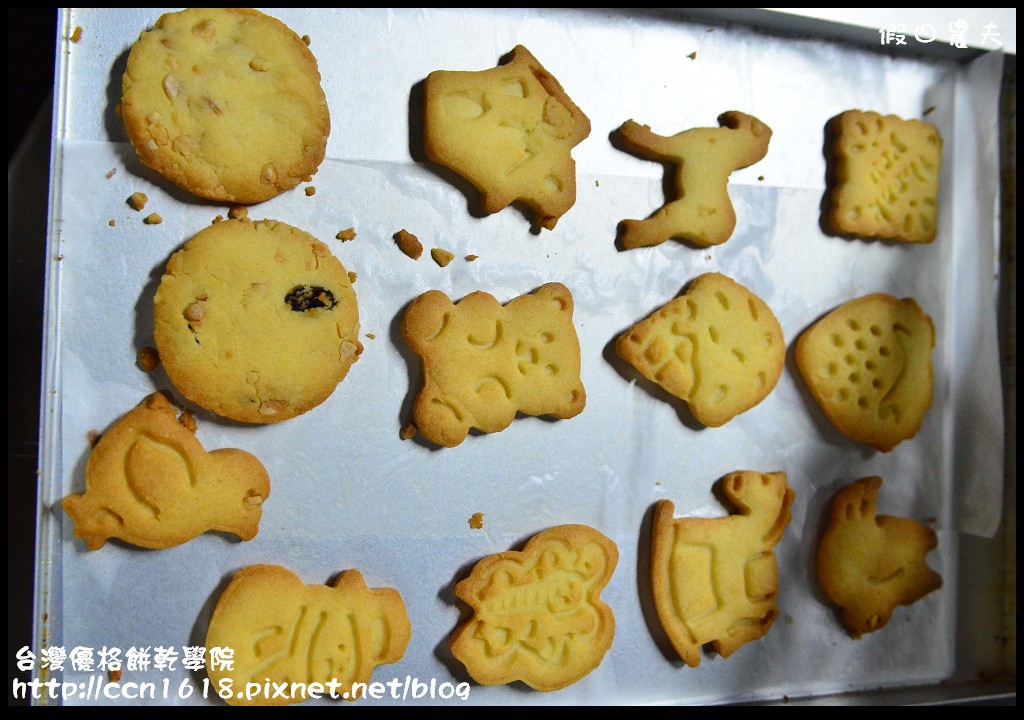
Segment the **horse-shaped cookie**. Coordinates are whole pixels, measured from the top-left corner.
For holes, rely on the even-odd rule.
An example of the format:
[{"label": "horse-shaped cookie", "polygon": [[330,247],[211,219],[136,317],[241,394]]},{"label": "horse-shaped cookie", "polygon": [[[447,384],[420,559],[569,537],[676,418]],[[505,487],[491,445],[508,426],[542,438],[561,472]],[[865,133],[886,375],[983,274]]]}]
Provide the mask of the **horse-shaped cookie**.
[{"label": "horse-shaped cookie", "polygon": [[658,500],[654,509],[651,561],[652,591],[658,616],[676,652],[691,668],[700,664],[700,648],[709,642],[722,657],[727,657],[743,645],[765,635],[777,616],[778,571],[774,550],[791,518],[790,509],[795,496],[784,472],[762,473],[739,470],[724,477],[720,487],[737,512],[725,518],[673,518],[674,506],[670,500]]},{"label": "horse-shaped cookie", "polygon": [[674,169],[674,181],[677,198],[667,203],[646,220],[623,220],[620,225],[622,246],[627,249],[657,245],[671,238],[679,238],[699,247],[721,244],[730,238],[736,226],[736,216],[728,191],[728,180],[732,171],[750,166],[765,157],[772,132],[770,128],[755,117],[736,111],[728,111],[718,117],[720,128],[693,128],[668,137],[653,133],[650,127],[629,120],[619,128],[618,137],[625,149],[639,156],[671,164]]}]

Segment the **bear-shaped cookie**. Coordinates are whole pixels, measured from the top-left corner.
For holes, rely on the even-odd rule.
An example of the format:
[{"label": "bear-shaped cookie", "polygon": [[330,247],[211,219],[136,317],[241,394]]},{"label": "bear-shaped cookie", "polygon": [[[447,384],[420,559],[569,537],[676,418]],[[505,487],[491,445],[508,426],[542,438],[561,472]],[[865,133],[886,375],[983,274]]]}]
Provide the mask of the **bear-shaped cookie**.
[{"label": "bear-shaped cookie", "polygon": [[587,399],[580,375],[580,346],[572,319],[574,304],[569,288],[559,283],[547,283],[532,293],[520,296],[503,306],[491,295],[481,290],[468,295],[456,304],[440,291],[427,291],[412,302],[402,318],[402,334],[407,344],[422,359],[423,385],[413,404],[413,420],[417,429],[431,442],[451,448],[463,442],[472,427],[488,434],[506,429],[519,411],[532,416],[547,415],[566,420],[581,413]]}]

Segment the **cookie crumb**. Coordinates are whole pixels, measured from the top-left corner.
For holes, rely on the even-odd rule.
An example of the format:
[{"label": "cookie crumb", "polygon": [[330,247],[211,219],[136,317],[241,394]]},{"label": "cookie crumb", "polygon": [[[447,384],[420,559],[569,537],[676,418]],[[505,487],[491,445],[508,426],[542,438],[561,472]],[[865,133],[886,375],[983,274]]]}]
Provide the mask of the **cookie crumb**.
[{"label": "cookie crumb", "polygon": [[415,436],[417,432],[417,428],[414,424],[410,422],[405,425],[401,428],[400,435],[401,440],[408,440]]},{"label": "cookie crumb", "polygon": [[90,429],[86,434],[87,441],[91,447],[96,447],[102,435],[100,432],[94,429]]},{"label": "cookie crumb", "polygon": [[762,181],[763,182],[765,178],[763,175],[759,175],[757,179],[758,181]]},{"label": "cookie crumb", "polygon": [[163,218],[157,213],[153,213],[144,218],[144,224],[154,225],[163,223]]},{"label": "cookie crumb", "polygon": [[470,254],[465,256],[465,260],[468,262],[472,262],[478,259],[478,256],[474,254]]},{"label": "cookie crumb", "polygon": [[366,333],[366,335],[365,335],[367,338],[372,340],[376,338],[376,335],[373,333]]},{"label": "cookie crumb", "polygon": [[115,168],[110,169],[105,175],[106,180],[107,179],[111,179],[115,174],[116,176],[117,169]]},{"label": "cookie crumb", "polygon": [[316,190],[315,186],[307,186],[304,190],[306,196],[311,196],[315,195],[316,191]]},{"label": "cookie crumb", "polygon": [[417,237],[404,229],[400,229],[394,236],[395,241],[402,252],[412,259],[417,260],[421,257],[423,251],[423,247]]},{"label": "cookie crumb", "polygon": [[112,219],[108,221],[108,225],[111,227],[115,227],[116,225],[116,220],[114,219]]},{"label": "cookie crumb", "polygon": [[344,242],[352,240],[356,237],[356,233],[353,226],[349,228],[344,230],[339,231],[335,238]]},{"label": "cookie crumb", "polygon": [[348,271],[348,275],[350,282],[354,284],[356,281],[357,277],[357,273],[354,271]]},{"label": "cookie crumb", "polygon": [[76,26],[76,27],[73,33],[69,38],[71,42],[76,44],[80,42],[82,38],[83,30],[81,26]]},{"label": "cookie crumb", "polygon": [[122,670],[119,669],[115,670],[110,670],[108,673],[108,677],[111,682],[119,682],[123,674]]},{"label": "cookie crumb", "polygon": [[229,219],[246,219],[248,216],[248,208],[244,206],[234,206],[229,209],[228,214]]},{"label": "cookie crumb", "polygon": [[454,257],[453,253],[440,248],[433,248],[431,251],[431,256],[436,263],[441,267],[446,267],[451,262]]},{"label": "cookie crumb", "polygon": [[139,192],[135,192],[127,199],[130,206],[137,211],[141,211],[144,208],[148,201],[148,197],[145,193]]},{"label": "cookie crumb", "polygon": [[595,187],[599,187],[599,181],[597,180],[595,180]]},{"label": "cookie crumb", "polygon": [[160,360],[158,352],[156,349],[150,346],[144,346],[138,351],[137,358],[138,365],[143,371],[148,373],[153,371],[159,364]]},{"label": "cookie crumb", "polygon": [[687,55],[688,59],[695,60],[697,57],[697,52],[695,51]]},{"label": "cookie crumb", "polygon": [[181,425],[192,433],[196,433],[198,426],[193,414],[190,410],[184,410],[181,414],[178,420]]},{"label": "cookie crumb", "polygon": [[301,38],[305,45],[309,46],[311,43],[311,38],[307,35],[303,35],[302,38]]},{"label": "cookie crumb", "polygon": [[483,526],[483,518],[484,516],[482,512],[476,512],[469,518],[468,523],[471,529],[481,529]]}]

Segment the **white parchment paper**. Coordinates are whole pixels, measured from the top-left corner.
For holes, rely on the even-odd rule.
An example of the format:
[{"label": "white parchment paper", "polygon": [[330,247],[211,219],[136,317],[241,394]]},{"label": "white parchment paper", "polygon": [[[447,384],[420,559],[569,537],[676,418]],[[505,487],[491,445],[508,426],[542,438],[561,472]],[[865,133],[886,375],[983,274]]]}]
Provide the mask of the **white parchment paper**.
[{"label": "white parchment paper", "polygon": [[[325,582],[344,569],[360,568],[370,586],[393,586],[404,596],[414,632],[402,661],[378,668],[373,679],[469,680],[446,646],[460,615],[453,586],[484,555],[518,546],[542,529],[565,523],[590,524],[617,542],[621,561],[603,597],[616,613],[616,639],[599,668],[576,684],[550,695],[519,686],[473,687],[469,702],[487,704],[730,702],[939,681],[953,670],[957,529],[991,535],[1000,505],[1001,442],[993,264],[995,244],[994,182],[996,95],[973,86],[997,87],[1002,59],[996,54],[969,67],[683,19],[676,15],[619,10],[310,10],[267,9],[313,43],[333,119],[327,159],[313,179],[313,197],[299,188],[249,210],[251,219],[273,218],[302,228],[328,243],[356,280],[365,351],[336,392],[320,407],[282,424],[256,427],[230,423],[194,407],[205,448],[238,447],[260,456],[273,484],[257,539],[243,544],[212,533],[170,550],[144,551],[115,542],[89,553],[59,508],[62,496],[83,490],[89,431],[102,431],[154,389],[177,395],[161,369],[146,375],[136,364],[137,350],[152,343],[152,299],[168,257],[227,208],[190,199],[139,164],[114,112],[128,49],[161,13],[159,9],[79,9],[67,12],[68,32],[81,25],[82,41],[63,44],[54,203],[55,366],[59,416],[47,419],[43,434],[58,460],[41,479],[45,503],[60,540],[48,558],[49,636],[54,645],[122,648],[202,645],[212,606],[235,570],[253,563],[284,564],[310,583]],[[886,454],[852,444],[831,427],[808,394],[790,358],[776,390],[761,404],[719,429],[699,428],[680,405],[640,383],[610,348],[615,337],[707,271],[724,272],[763,298],[779,318],[788,344],[821,315],[849,299],[875,291],[915,297],[936,324],[935,399],[918,436]],[[405,305],[430,288],[457,299],[479,288],[505,302],[548,281],[564,282],[573,292],[588,406],[571,421],[519,418],[502,434],[474,435],[450,451],[400,439],[419,369],[396,330]],[[519,42],[529,48],[591,119],[593,132],[576,150],[579,197],[554,230],[535,234],[518,208],[482,217],[473,191],[422,160],[417,91],[429,71],[490,69]],[[787,472],[796,496],[792,521],[777,550],[781,615],[767,636],[724,659],[706,653],[698,669],[684,667],[664,642],[646,586],[650,509],[660,497],[673,500],[678,517],[725,515],[711,488],[725,473],[741,469]],[[940,236],[928,247],[852,241],[824,236],[817,223],[824,182],[823,128],[830,117],[853,107],[931,120],[945,137]],[[884,477],[878,511],[918,519],[937,530],[940,545],[928,561],[946,580],[943,589],[896,613],[887,627],[856,642],[847,637],[816,584],[812,561],[825,507],[837,489],[868,474]],[[715,123],[719,113],[734,109],[753,114],[774,129],[767,158],[733,175],[729,189],[739,217],[736,232],[724,246],[698,250],[676,241],[623,253],[614,246],[617,222],[646,216],[663,203],[663,167],[614,149],[608,135],[630,117],[664,135]],[[121,680],[169,682],[170,694],[135,700],[99,698],[108,704],[216,703],[199,692],[204,674],[184,670],[140,671]],[[402,227],[456,256],[448,268],[402,255],[391,238]],[[141,214],[125,203],[138,190],[151,198]],[[358,238],[341,244],[334,234],[350,226]],[[174,694],[183,680],[198,690],[186,699]],[[466,521],[482,511],[484,528],[473,531]],[[963,485],[973,488],[969,505],[956,500]],[[164,217],[161,225],[142,224],[151,211]],[[90,673],[65,672],[65,680],[80,682]]]}]

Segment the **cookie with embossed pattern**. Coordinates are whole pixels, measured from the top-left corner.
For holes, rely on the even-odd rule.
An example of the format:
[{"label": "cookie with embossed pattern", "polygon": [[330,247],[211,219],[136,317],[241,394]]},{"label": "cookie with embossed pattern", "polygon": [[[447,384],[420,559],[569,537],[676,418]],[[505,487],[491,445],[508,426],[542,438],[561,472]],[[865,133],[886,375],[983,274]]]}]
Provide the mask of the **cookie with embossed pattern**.
[{"label": "cookie with embossed pattern", "polygon": [[779,614],[778,602],[779,573],[774,551],[791,519],[791,507],[796,495],[783,472],[762,473],[738,470],[721,479],[721,488],[731,507],[729,516],[718,518],[687,517],[675,519],[673,502],[662,499],[655,504],[652,530],[651,583],[657,614],[675,650],[689,667],[700,665],[702,646],[709,644],[725,659],[741,647],[764,636]]},{"label": "cookie with embossed pattern", "polygon": [[883,483],[879,476],[861,479],[841,489],[832,500],[818,547],[816,561],[818,582],[822,591],[837,608],[839,621],[855,640],[886,625],[896,607],[911,605],[942,586],[942,577],[927,565],[925,558],[938,544],[937,535],[932,529],[910,518],[877,514],[877,495]]},{"label": "cookie with embossed pattern", "polygon": [[933,399],[933,369],[931,353],[935,343],[935,330],[931,319],[912,298],[899,299],[885,293],[873,293],[845,303],[827,314],[802,333],[795,344],[794,355],[799,371],[816,401],[833,425],[848,438],[886,452],[917,434]]},{"label": "cookie with embossed pattern", "polygon": [[454,304],[442,291],[430,290],[412,301],[402,319],[402,335],[407,344],[422,360],[423,386],[413,404],[413,420],[418,430],[431,442],[451,448],[461,443],[473,427],[487,434],[507,429],[518,412],[533,416],[548,415],[561,419],[571,418],[583,411],[587,397],[580,376],[580,345],[572,319],[574,304],[570,290],[560,283],[547,283],[532,293],[517,297],[503,306],[489,293],[477,290]]},{"label": "cookie with embossed pattern", "polygon": [[244,8],[192,8],[162,15],[152,29],[142,33],[131,49],[123,78],[120,111],[130,140],[142,163],[198,197],[223,202],[250,204],[265,201],[311,178],[325,157],[327,139],[330,132],[330,115],[316,59],[301,38],[284,23],[257,10]]},{"label": "cookie with embossed pattern", "polygon": [[932,124],[918,120],[905,120],[897,116],[852,110],[841,113],[830,121],[827,131],[834,139],[832,145],[834,169],[830,173],[823,218],[825,227],[832,233],[868,239],[874,238],[912,243],[931,243],[937,235],[939,180],[943,142],[938,129]]},{"label": "cookie with embossed pattern", "polygon": [[184,415],[180,417],[167,397],[157,391],[119,419],[101,438],[90,454],[86,467],[86,492],[67,496],[61,505],[75,524],[75,536],[85,540],[89,550],[99,549],[112,537],[145,548],[166,548],[179,545],[209,530],[231,533],[246,541],[257,535],[263,504],[270,494],[270,479],[262,463],[248,452],[236,448],[206,451],[195,436],[195,421]]},{"label": "cookie with embossed pattern", "polygon": [[234,691],[224,698],[231,705],[283,705],[307,700],[307,692],[319,690],[325,698],[331,692],[348,700],[359,700],[363,695],[377,665],[399,662],[411,638],[411,626],[401,594],[392,588],[369,588],[358,569],[345,570],[330,585],[307,585],[289,569],[274,565],[252,565],[239,570],[219,598],[211,616],[205,646],[233,649],[232,665],[208,662],[208,676],[216,689],[228,680]]},{"label": "cookie with embossed pattern", "polygon": [[465,665],[472,678],[483,685],[499,685],[521,680],[538,691],[555,691],[577,682],[598,667],[612,643],[615,631],[614,611],[599,597],[618,564],[618,549],[614,542],[596,530],[585,525],[564,525],[545,530],[531,538],[521,551],[505,551],[481,559],[468,576],[456,585],[456,596],[472,608],[473,614],[455,629],[449,643],[452,654]]},{"label": "cookie with embossed pattern", "polygon": [[429,73],[425,83],[424,147],[428,158],[457,172],[477,188],[485,213],[496,213],[518,199],[532,210],[535,225],[551,230],[576,201],[576,168],[570,151],[590,135],[590,120],[572,101],[560,84],[523,45],[516,45],[507,64],[481,71],[457,71],[439,70]]},{"label": "cookie with embossed pattern", "polygon": [[776,386],[784,364],[785,349],[781,325],[766,303],[744,286],[720,273],[706,273],[693,281],[684,294],[666,304],[622,334],[614,344],[617,354],[632,365],[645,377],[687,403],[694,418],[708,427],[718,427],[760,403]]}]

